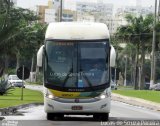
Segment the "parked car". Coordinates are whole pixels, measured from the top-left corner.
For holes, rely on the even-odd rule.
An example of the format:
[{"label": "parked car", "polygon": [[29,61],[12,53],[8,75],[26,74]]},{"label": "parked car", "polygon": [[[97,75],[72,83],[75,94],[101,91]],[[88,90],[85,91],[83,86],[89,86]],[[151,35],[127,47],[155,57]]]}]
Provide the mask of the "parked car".
[{"label": "parked car", "polygon": [[113,90],[117,90],[117,84],[111,80],[111,89]]},{"label": "parked car", "polygon": [[160,91],[160,83],[156,84],[155,84],[149,88],[152,90]]},{"label": "parked car", "polygon": [[16,76],[18,75],[9,75],[8,79],[8,83],[12,85],[10,86],[17,87],[22,87],[22,85],[24,89],[25,87],[24,82],[21,81],[23,80],[21,80]]}]

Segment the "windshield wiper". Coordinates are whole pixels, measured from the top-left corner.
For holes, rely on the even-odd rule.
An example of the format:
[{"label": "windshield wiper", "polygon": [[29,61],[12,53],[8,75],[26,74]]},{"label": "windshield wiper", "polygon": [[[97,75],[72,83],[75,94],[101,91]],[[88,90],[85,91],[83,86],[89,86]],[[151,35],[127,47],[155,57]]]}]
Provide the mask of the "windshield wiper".
[{"label": "windshield wiper", "polygon": [[72,61],[71,70],[70,68],[69,72],[65,78],[63,83],[63,87],[65,87],[66,83],[70,77],[70,74],[73,73],[73,53],[72,55]]},{"label": "windshield wiper", "polygon": [[90,88],[93,90],[93,88],[92,84],[89,80],[88,78],[84,73],[82,69],[81,62],[80,60],[80,74],[81,72],[80,77],[82,76],[86,81]]},{"label": "windshield wiper", "polygon": [[81,63],[81,51],[79,54],[80,59],[79,62],[80,67],[80,71],[81,75],[80,73],[80,78],[81,80],[81,76],[85,79],[90,88],[93,90],[93,88],[92,84],[89,80],[87,76],[84,74]]},{"label": "windshield wiper", "polygon": [[65,78],[63,83],[63,87],[65,87],[66,83],[70,77],[69,77],[72,72],[73,74],[73,67],[71,67],[71,70],[70,68],[69,72]]}]

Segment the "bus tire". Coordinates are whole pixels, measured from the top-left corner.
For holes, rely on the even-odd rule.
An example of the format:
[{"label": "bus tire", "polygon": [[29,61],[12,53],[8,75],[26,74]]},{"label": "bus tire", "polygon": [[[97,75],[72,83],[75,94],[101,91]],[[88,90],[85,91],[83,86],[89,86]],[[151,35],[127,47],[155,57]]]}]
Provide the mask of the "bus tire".
[{"label": "bus tire", "polygon": [[60,120],[64,118],[64,114],[60,113],[56,115],[58,121],[59,120]]},{"label": "bus tire", "polygon": [[55,114],[53,113],[47,113],[47,120],[54,120],[55,118]]},{"label": "bus tire", "polygon": [[47,120],[60,120],[64,118],[64,114],[54,113],[47,113]]},{"label": "bus tire", "polygon": [[99,120],[102,121],[108,121],[109,119],[109,113],[97,113],[99,114],[94,114],[93,116],[94,120],[99,121]]},{"label": "bus tire", "polygon": [[101,116],[101,121],[108,121],[109,119],[109,113],[103,113]]}]

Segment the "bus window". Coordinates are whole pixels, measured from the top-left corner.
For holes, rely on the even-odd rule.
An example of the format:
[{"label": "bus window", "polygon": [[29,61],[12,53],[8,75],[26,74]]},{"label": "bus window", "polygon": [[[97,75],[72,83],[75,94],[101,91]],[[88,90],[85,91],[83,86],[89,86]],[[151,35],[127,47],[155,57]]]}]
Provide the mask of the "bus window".
[{"label": "bus window", "polygon": [[[109,83],[109,73],[107,70],[109,66],[105,65],[108,64],[108,60],[109,44],[106,44],[108,43],[103,41],[97,42],[63,42],[47,41],[46,44],[46,49],[47,57],[45,57],[49,60],[46,60],[47,68],[46,67],[47,76],[45,81],[53,85],[53,86],[64,87],[68,87],[77,88],[81,87],[82,88],[101,85],[108,83]],[[94,72],[93,68],[97,66],[100,70]],[[80,81],[82,86],[78,86]]]}]

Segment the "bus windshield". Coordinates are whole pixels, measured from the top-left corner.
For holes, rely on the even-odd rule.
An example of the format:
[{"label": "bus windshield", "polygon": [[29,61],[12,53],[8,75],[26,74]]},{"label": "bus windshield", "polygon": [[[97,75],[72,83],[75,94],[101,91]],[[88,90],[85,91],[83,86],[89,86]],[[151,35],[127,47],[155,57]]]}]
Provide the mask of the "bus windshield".
[{"label": "bus windshield", "polygon": [[46,41],[45,50],[45,68],[44,66],[45,74],[45,84],[54,89],[54,87],[58,87],[63,89],[66,88],[77,88],[75,89],[89,88],[91,89],[98,86],[105,85],[109,85],[109,44],[108,40],[90,41],[58,41],[48,40],[50,41]]}]

